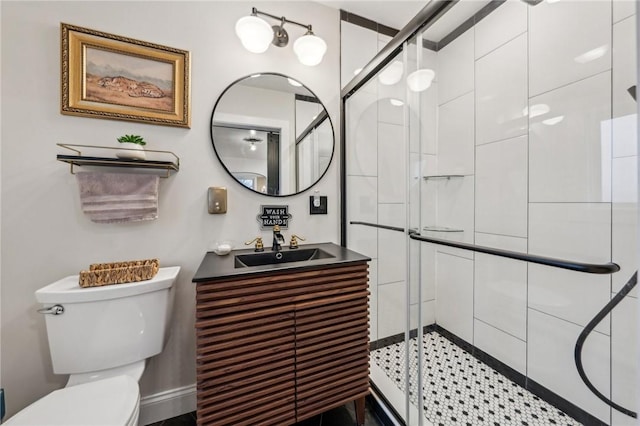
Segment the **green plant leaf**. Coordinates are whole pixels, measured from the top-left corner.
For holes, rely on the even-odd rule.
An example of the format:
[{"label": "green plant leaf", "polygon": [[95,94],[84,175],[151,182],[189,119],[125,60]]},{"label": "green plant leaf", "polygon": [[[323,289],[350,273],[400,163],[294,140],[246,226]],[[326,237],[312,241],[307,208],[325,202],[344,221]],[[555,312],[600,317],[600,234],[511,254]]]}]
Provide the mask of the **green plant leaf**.
[{"label": "green plant leaf", "polygon": [[128,135],[126,134],[116,139],[118,142],[123,143],[132,143],[137,144],[142,146],[146,145],[146,143],[142,137],[138,135]]}]

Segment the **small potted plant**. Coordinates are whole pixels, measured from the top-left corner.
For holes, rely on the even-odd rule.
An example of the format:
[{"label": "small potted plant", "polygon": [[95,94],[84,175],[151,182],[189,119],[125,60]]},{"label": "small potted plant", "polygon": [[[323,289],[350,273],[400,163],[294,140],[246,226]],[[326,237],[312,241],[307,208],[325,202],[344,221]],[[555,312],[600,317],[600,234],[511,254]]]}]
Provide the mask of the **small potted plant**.
[{"label": "small potted plant", "polygon": [[138,135],[123,135],[116,140],[120,143],[120,147],[125,149],[119,150],[116,153],[116,157],[123,159],[130,159],[145,160],[146,158],[144,147],[146,143],[142,137]]}]

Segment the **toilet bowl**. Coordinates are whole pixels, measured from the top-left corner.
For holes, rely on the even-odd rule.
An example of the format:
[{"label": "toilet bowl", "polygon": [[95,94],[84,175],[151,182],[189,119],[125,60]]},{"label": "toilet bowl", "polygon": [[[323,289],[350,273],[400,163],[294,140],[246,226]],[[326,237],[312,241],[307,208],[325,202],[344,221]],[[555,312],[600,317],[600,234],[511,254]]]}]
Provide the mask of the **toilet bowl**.
[{"label": "toilet bowl", "polygon": [[21,411],[2,425],[10,426],[138,426],[139,406],[140,396],[137,382],[128,376],[123,375],[63,388],[55,391],[38,400]]},{"label": "toilet bowl", "polygon": [[154,279],[141,282],[85,288],[78,287],[78,275],[67,277],[36,291],[36,299],[45,306],[38,312],[45,313],[47,333],[53,369],[55,374],[70,374],[65,388],[54,391],[20,411],[4,424],[12,426],[138,426],[140,399],[138,381],[143,374],[147,359],[161,352],[166,342],[173,308],[174,286],[180,267],[160,268]]}]

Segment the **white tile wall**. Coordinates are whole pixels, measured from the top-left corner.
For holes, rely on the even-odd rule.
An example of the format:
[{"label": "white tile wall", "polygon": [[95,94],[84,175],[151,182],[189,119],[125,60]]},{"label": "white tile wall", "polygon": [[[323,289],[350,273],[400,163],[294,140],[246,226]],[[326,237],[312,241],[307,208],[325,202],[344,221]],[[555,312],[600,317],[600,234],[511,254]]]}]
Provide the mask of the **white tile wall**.
[{"label": "white tile wall", "polygon": [[395,203],[404,202],[406,160],[404,150],[404,134],[403,127],[397,125],[382,123],[378,123],[378,174],[379,178],[378,185],[378,201],[381,203]]},{"label": "white tile wall", "polygon": [[[534,202],[610,202],[610,180],[611,136],[608,123],[611,116],[611,76],[609,71],[544,94],[531,99],[529,105],[531,111],[530,118],[529,157],[530,171],[529,201]],[[547,105],[549,112],[533,117],[534,105]],[[548,121],[557,117],[563,117],[562,121],[552,124]]]},{"label": "white tile wall", "polygon": [[637,156],[614,158],[612,162],[612,199],[613,203],[622,204],[636,204],[638,199],[637,172]]},{"label": "white tile wall", "polygon": [[475,59],[479,58],[523,33],[527,31],[527,7],[525,3],[521,1],[507,1],[500,6],[493,12],[479,22],[475,27]]},{"label": "white tile wall", "polygon": [[374,259],[378,257],[378,234],[376,228],[359,225],[347,225],[348,229],[347,242],[348,248],[371,258]]},{"label": "white tile wall", "polygon": [[[529,308],[528,321],[528,337],[527,346],[528,366],[527,371],[530,378],[607,423],[610,415],[609,407],[592,393],[581,380],[575,366],[574,357],[574,345],[583,328],[573,324],[539,312]],[[608,337],[594,331],[585,342],[583,350],[583,362],[585,370],[593,384],[606,396],[610,394],[609,389],[610,371],[608,367],[610,362],[609,348],[610,342]]]},{"label": "white tile wall", "polygon": [[[634,113],[612,119],[612,150],[613,158],[627,157],[637,155],[637,114]],[[614,98],[617,96],[614,92]]]},{"label": "white tile wall", "polygon": [[611,54],[611,2],[594,0],[582,2],[572,1],[563,1],[551,3],[543,2],[529,9],[529,95],[534,96],[602,72],[610,68]]},{"label": "white tile wall", "polygon": [[406,259],[406,251],[405,234],[400,232],[382,229],[378,229],[378,281],[382,284],[406,280],[406,270],[407,266]]},{"label": "white tile wall", "polygon": [[518,252],[523,253],[527,253],[527,238],[518,238],[514,237],[476,232],[475,237],[475,244],[482,246],[495,248]]},{"label": "white tile wall", "polygon": [[441,105],[457,97],[473,90],[474,84],[474,29],[472,28],[453,41],[438,52],[438,58],[439,72],[437,76],[439,85],[438,94],[438,103]]},{"label": "white tile wall", "polygon": [[411,252],[411,266],[410,289],[411,294],[410,299],[413,304],[418,303],[418,286],[421,285],[421,300],[424,302],[435,300],[436,264],[436,253],[435,246],[414,240],[410,240]]},{"label": "white tile wall", "polygon": [[[590,263],[605,263],[611,260],[611,208],[609,203],[546,203],[542,204],[530,204],[529,217],[529,252],[537,255]],[[610,287],[610,278],[605,275],[593,275],[537,265],[529,265],[529,306],[575,323],[584,325],[608,302]],[[597,330],[605,331],[608,327],[608,320],[604,320]]]},{"label": "white tile wall", "polygon": [[421,277],[423,302],[436,300],[436,251],[435,246],[430,244],[420,243],[421,251]]},{"label": "white tile wall", "polygon": [[522,34],[476,61],[475,99],[476,107],[476,144],[482,144],[528,134],[527,118],[523,113],[528,101],[527,88],[527,34]]},{"label": "white tile wall", "polygon": [[613,0],[613,22],[615,23],[619,21],[636,13],[637,6],[637,2],[633,1],[623,0]]},{"label": "white tile wall", "polygon": [[[436,154],[437,150],[437,144],[438,90],[439,86],[438,81],[439,76],[438,57],[437,53],[424,48],[422,52],[423,61],[421,67],[426,68],[433,69],[436,74],[429,89],[419,94],[420,104],[420,139],[422,142],[422,153],[432,154]],[[415,152],[415,146],[411,150]]]},{"label": "white tile wall", "polygon": [[363,221],[373,223],[377,223],[378,219],[378,206],[377,201],[378,181],[376,177],[353,176],[347,176],[347,212],[349,221]]},{"label": "white tile wall", "polygon": [[614,43],[613,54],[613,71],[612,98],[613,118],[612,122],[613,140],[613,156],[618,157],[632,155],[636,155],[637,149],[637,104],[626,90],[637,83],[636,68],[636,53],[637,37],[635,31],[635,16],[631,16],[619,22],[613,26],[613,39]]},{"label": "white tile wall", "polygon": [[613,25],[613,86],[612,84],[614,98],[613,113],[614,117],[637,113],[637,105],[626,90],[637,83],[636,64],[637,49],[636,51],[637,40],[635,24],[635,16],[631,16]]},{"label": "white tile wall", "polygon": [[436,310],[436,320],[439,325],[468,342],[473,342],[473,261],[459,257],[439,252],[436,256],[437,261],[436,282],[436,295],[437,299]]},{"label": "white tile wall", "polygon": [[406,284],[403,282],[396,282],[398,283],[378,284],[378,339],[391,336],[400,333],[404,333],[406,321],[406,313],[408,308],[406,305]]},{"label": "white tile wall", "polygon": [[463,178],[452,178],[448,180],[440,180],[428,181],[427,185],[438,185],[437,212],[437,225],[457,229],[462,229],[464,233],[430,233],[434,238],[454,239],[458,241],[473,242],[474,226],[474,176],[467,176]]},{"label": "white tile wall", "polygon": [[480,349],[513,368],[522,374],[526,374],[526,354],[527,356],[526,342],[517,338],[481,321],[474,319],[474,345]]},{"label": "white tile wall", "polygon": [[422,310],[421,325],[423,326],[430,325],[436,323],[436,303],[435,299],[430,301],[424,302],[422,304]]},{"label": "white tile wall", "polygon": [[[589,321],[608,303],[610,294],[610,280],[609,276],[596,275],[531,264],[528,273],[528,306],[537,310],[574,323],[585,327]],[[607,315],[597,327],[597,331],[608,335],[610,328],[609,319]]]},{"label": "white tile wall", "polygon": [[476,217],[475,228],[477,232],[490,233],[521,237],[527,237],[527,219],[528,199],[527,170],[528,166],[527,157],[528,148],[527,135],[511,139],[479,146],[476,150]]},{"label": "white tile wall", "polygon": [[410,266],[411,266],[409,282],[410,282],[410,304],[416,304],[420,301],[418,292],[423,289],[421,288],[420,271],[423,266],[421,263],[421,242],[414,240],[409,240],[410,250]]},{"label": "white tile wall", "polygon": [[404,126],[404,107],[392,104],[391,100],[399,100],[406,103],[404,77],[397,84],[390,86],[384,85],[378,82],[378,97],[379,101],[378,116],[378,121],[381,123],[389,123]]},{"label": "white tile wall", "polygon": [[436,323],[435,316],[435,301],[430,301],[428,302],[422,302],[421,306],[421,310],[419,313],[418,308],[419,304],[415,303],[410,305],[410,324],[411,330],[416,330],[419,326],[422,327]]},{"label": "white tile wall", "polygon": [[404,228],[406,219],[405,214],[405,207],[404,203],[399,203],[391,204],[379,203],[378,206],[378,223],[383,225],[400,227]]},{"label": "white tile wall", "polygon": [[409,184],[409,199],[408,201],[410,210],[409,223],[409,228],[419,228],[421,217],[420,209],[421,205],[420,200],[420,196],[422,176],[422,165],[420,161],[420,155],[416,153],[410,153],[409,156],[410,165],[409,176],[410,181]]},{"label": "white tile wall", "polygon": [[[437,200],[438,184],[434,181],[428,181],[421,179],[420,187],[421,195],[421,207],[420,205],[421,221],[420,227],[437,224]],[[423,162],[422,160],[423,171],[422,175],[435,175],[437,172],[437,156],[433,155],[423,155]]]},{"label": "white tile wall", "polygon": [[[638,254],[637,240],[638,230],[638,210],[637,203],[618,203],[614,202],[612,208],[612,261],[621,267],[620,271],[612,275],[612,291],[617,292],[622,288],[638,268],[637,256]],[[637,287],[632,290],[631,295],[638,296],[638,289]],[[632,157],[634,161],[636,157]]]},{"label": "white tile wall", "polygon": [[[612,312],[611,356],[612,366],[611,390],[612,400],[619,405],[636,412],[638,411],[638,384],[637,380],[638,366],[638,300],[630,297],[625,297]],[[635,424],[635,420],[623,414],[614,417],[613,425],[628,425]]]},{"label": "white tile wall", "polygon": [[466,175],[474,173],[474,99],[472,91],[439,107],[437,154],[438,158],[438,174],[459,174]]},{"label": "white tile wall", "polygon": [[347,170],[349,175],[356,175],[377,176],[377,149],[376,149],[378,137],[377,132],[377,116],[378,104],[376,95],[364,91],[357,93],[348,99],[346,107],[346,120],[347,126],[346,131],[350,141],[347,145]]},{"label": "white tile wall", "polygon": [[341,21],[341,87],[345,87],[355,76],[354,71],[365,66],[375,55],[378,50],[378,34],[376,32],[345,21]]},{"label": "white tile wall", "polygon": [[611,238],[610,233],[611,208],[609,204],[603,203],[553,203],[535,204],[531,203],[529,209],[529,253],[550,257],[594,263],[604,263],[610,261]]},{"label": "white tile wall", "polygon": [[527,288],[527,263],[485,254],[477,253],[475,257],[474,302],[474,317],[524,341],[526,340]]}]

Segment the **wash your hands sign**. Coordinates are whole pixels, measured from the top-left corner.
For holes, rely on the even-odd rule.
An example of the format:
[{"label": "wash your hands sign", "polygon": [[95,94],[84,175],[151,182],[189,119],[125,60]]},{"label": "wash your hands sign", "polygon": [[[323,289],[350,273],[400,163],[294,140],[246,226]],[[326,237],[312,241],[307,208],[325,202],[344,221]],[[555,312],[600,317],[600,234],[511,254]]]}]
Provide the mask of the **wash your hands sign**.
[{"label": "wash your hands sign", "polygon": [[256,217],[260,225],[261,230],[268,230],[272,228],[276,225],[279,225],[281,229],[287,229],[290,220],[292,220],[292,216],[289,212],[289,205],[261,205],[260,213]]}]

